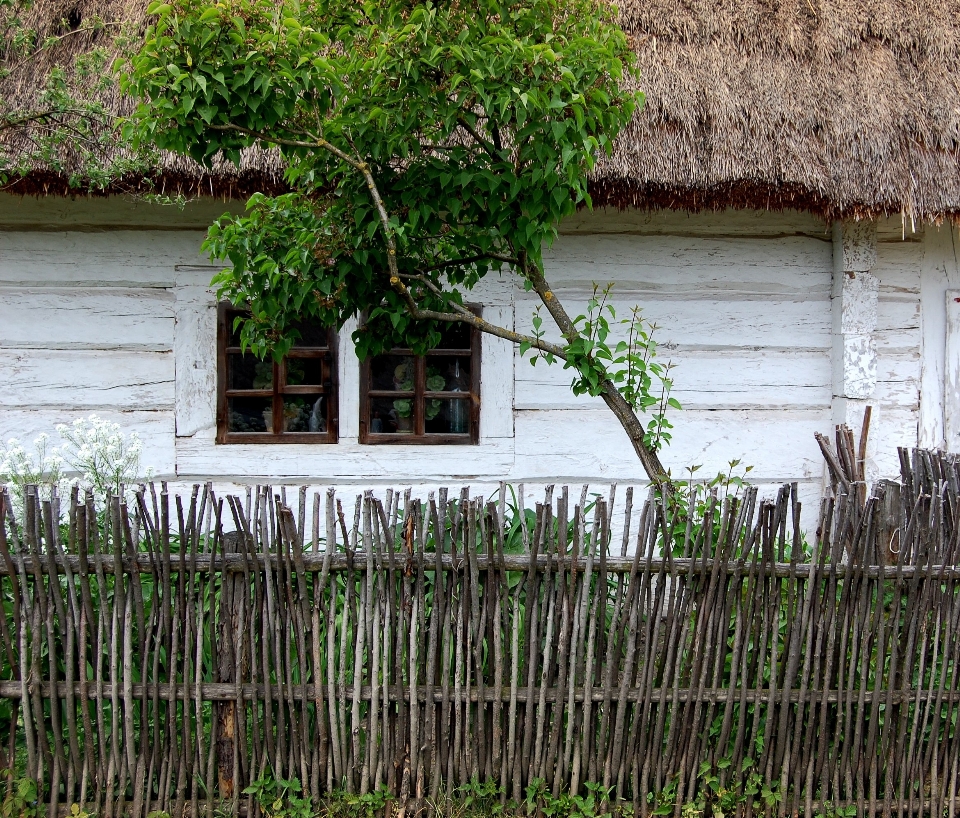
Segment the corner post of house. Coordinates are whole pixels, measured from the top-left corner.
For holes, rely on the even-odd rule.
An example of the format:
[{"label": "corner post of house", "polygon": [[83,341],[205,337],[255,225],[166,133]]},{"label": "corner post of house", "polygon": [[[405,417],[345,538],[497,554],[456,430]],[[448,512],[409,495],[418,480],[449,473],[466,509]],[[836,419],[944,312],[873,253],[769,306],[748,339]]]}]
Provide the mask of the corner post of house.
[{"label": "corner post of house", "polygon": [[[855,434],[859,434],[866,407],[871,404],[877,382],[877,356],[874,335],[877,323],[879,279],[871,272],[877,261],[877,222],[869,220],[844,220],[833,223],[832,350],[833,390],[832,406],[834,424],[848,424]],[[868,461],[874,449],[868,436]]]}]

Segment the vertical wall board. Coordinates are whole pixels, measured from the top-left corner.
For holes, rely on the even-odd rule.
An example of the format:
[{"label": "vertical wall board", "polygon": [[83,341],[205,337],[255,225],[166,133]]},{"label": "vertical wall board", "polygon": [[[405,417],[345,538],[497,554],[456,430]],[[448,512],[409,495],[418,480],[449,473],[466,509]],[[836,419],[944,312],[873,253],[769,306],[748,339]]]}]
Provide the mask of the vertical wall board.
[{"label": "vertical wall board", "polygon": [[953,452],[960,451],[960,290],[947,290],[946,295],[946,331],[943,398],[944,436],[947,450]]},{"label": "vertical wall board", "polygon": [[[514,420],[513,416],[515,389],[514,343],[486,333],[482,337],[481,358],[481,382],[480,391],[481,409],[480,424],[481,446],[484,441],[500,438],[514,438]],[[510,330],[514,330],[514,313],[512,305],[486,306],[482,312],[485,321]]]},{"label": "vertical wall board", "polygon": [[215,297],[206,286],[180,286],[176,292],[176,320],[175,351],[176,379],[176,433],[179,438],[202,434],[205,439],[213,440],[216,432],[216,353],[217,311]]},{"label": "vertical wall board", "polygon": [[924,232],[924,250],[921,279],[922,337],[922,370],[919,442],[920,446],[939,447],[945,445],[944,411],[945,407],[944,388],[946,373],[946,356],[947,319],[945,306],[948,290],[960,290],[960,267],[957,260],[956,229],[947,223],[939,227],[929,225]]}]

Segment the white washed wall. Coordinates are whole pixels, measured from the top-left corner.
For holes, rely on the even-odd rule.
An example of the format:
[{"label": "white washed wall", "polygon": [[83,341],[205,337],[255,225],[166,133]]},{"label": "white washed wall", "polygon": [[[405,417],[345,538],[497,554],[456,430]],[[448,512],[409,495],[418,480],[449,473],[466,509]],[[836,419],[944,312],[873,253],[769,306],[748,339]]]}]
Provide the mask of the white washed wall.
[{"label": "white washed wall", "polygon": [[[0,436],[29,438],[55,424],[94,411],[139,432],[147,444],[147,462],[162,475],[176,481],[323,483],[343,486],[460,483],[495,487],[497,481],[631,483],[644,476],[625,437],[599,399],[574,398],[562,368],[532,367],[501,340],[484,338],[481,443],[478,447],[372,447],[356,443],[358,371],[349,343],[341,344],[341,442],[336,446],[217,446],[214,441],[216,304],[208,285],[212,269],[198,254],[204,225],[226,208],[222,203],[205,203],[183,212],[108,200],[23,200],[0,197],[0,365],[7,377],[0,393]],[[796,479],[811,512],[821,488],[823,467],[812,433],[831,431],[831,233],[821,220],[799,214],[739,213],[699,214],[583,213],[568,222],[546,260],[548,278],[572,311],[587,299],[592,282],[615,284],[614,300],[622,315],[635,302],[660,326],[661,355],[675,361],[675,393],[686,409],[673,415],[675,440],[662,457],[675,474],[701,464],[700,475],[714,474],[734,457],[754,466],[751,476],[765,487]],[[900,222],[880,225],[876,271],[881,283],[877,339],[879,362],[874,435],[879,444],[875,473],[896,472],[895,445],[916,442],[921,358],[920,297],[925,237],[910,234],[904,242]],[[487,319],[529,330],[534,302],[510,281],[490,280],[480,295]]]}]

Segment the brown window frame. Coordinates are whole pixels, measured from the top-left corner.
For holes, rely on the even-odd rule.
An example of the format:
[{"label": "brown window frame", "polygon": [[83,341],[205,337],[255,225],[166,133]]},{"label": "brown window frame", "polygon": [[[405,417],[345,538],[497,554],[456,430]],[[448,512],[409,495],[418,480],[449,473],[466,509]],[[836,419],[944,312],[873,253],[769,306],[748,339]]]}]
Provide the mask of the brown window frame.
[{"label": "brown window frame", "polygon": [[[407,434],[387,433],[375,433],[368,430],[371,399],[408,396],[404,393],[371,389],[371,357],[362,361],[360,367],[360,443],[371,445],[474,445],[479,444],[481,348],[482,334],[477,328],[470,326],[470,349],[440,347],[430,351],[424,356],[414,356],[410,349],[397,347],[384,354],[413,356],[414,365],[414,388],[411,397],[413,401],[413,431]],[[428,399],[447,398],[463,395],[463,392],[427,392],[426,387],[426,362],[429,357],[459,355],[470,360],[470,430],[469,434],[441,433],[429,433],[425,431],[425,404]],[[481,315],[478,307],[470,306],[476,314]]]},{"label": "brown window frame", "polygon": [[[313,445],[334,444],[338,442],[338,362],[337,333],[331,329],[327,330],[327,347],[295,346],[280,364],[272,361],[273,375],[270,389],[252,390],[228,389],[228,355],[241,352],[240,347],[229,346],[233,316],[244,312],[228,302],[221,302],[218,306],[217,356],[217,444],[309,444]],[[306,395],[322,394],[326,399],[326,432],[282,432],[283,414],[283,397],[297,394]],[[228,430],[228,399],[236,397],[272,397],[272,414],[273,430],[262,432],[237,432]],[[330,378],[319,385],[286,385],[287,359],[328,357]]]}]

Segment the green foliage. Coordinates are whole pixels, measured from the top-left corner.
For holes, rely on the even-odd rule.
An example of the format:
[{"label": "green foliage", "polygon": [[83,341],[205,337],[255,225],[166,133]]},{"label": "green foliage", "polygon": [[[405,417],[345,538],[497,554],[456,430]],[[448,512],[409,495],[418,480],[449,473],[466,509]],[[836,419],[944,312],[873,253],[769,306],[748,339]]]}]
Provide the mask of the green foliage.
[{"label": "green foliage", "polygon": [[298,778],[286,779],[275,778],[271,773],[268,773],[244,789],[242,793],[254,796],[265,818],[314,818],[317,812],[309,795],[301,795],[302,786]]},{"label": "green foliage", "polygon": [[[571,387],[575,395],[600,396],[605,378],[611,379],[635,413],[646,413],[652,409],[653,413],[645,428],[644,443],[650,449],[655,452],[671,440],[671,425],[666,416],[667,408],[680,409],[679,401],[669,396],[673,383],[669,375],[672,365],[655,362],[657,344],[653,337],[658,326],[644,320],[639,307],[633,307],[630,317],[617,320],[615,308],[609,301],[612,284],[601,290],[595,283],[593,295],[587,304],[587,312],[573,319],[580,336],[569,343],[566,349],[567,357],[565,367],[577,370]],[[619,339],[612,345],[611,332],[616,325],[626,328],[626,339]]]},{"label": "green foliage", "polygon": [[845,806],[834,805],[831,801],[827,801],[822,803],[816,814],[817,818],[855,818],[857,814],[857,808],[856,804],[849,804]]},{"label": "green foliage", "polygon": [[[0,802],[0,818],[39,818],[46,812],[44,804],[40,803],[37,782],[29,778],[12,778],[8,783],[7,789],[2,802]],[[10,771],[4,771],[4,777],[11,775]]]},{"label": "green foliage", "polygon": [[[702,763],[697,773],[697,783],[694,799],[681,804],[680,813],[683,818],[724,818],[731,815],[740,815],[749,809],[755,814],[765,814],[783,800],[777,784],[766,785],[762,775],[754,769],[754,759],[744,758],[739,770],[730,775],[731,759],[724,758],[717,761],[715,766],[708,761]],[[674,814],[679,794],[679,776],[674,776],[661,791],[649,794],[647,800],[652,807],[652,815],[665,816]]]},{"label": "green foliage", "polygon": [[[573,327],[542,276],[542,249],[553,241],[560,220],[589,202],[587,175],[642,103],[642,94],[624,90],[636,60],[610,6],[601,0],[479,0],[469,3],[239,0],[174,0],[150,5],[153,20],[140,51],[130,61],[123,89],[142,100],[124,133],[138,145],[153,145],[210,163],[218,154],[238,163],[242,149],[255,146],[279,150],[291,192],[280,196],[253,195],[243,216],[224,216],[210,228],[204,250],[232,265],[213,280],[220,296],[251,310],[239,322],[241,345],[262,357],[282,358],[297,338],[296,320],[308,319],[338,329],[353,315],[364,317],[353,338],[361,359],[401,345],[421,354],[438,345],[443,327],[452,321],[471,323],[575,369],[574,391],[597,396],[613,382],[635,413],[656,410],[644,436],[650,450],[670,440],[664,410],[680,407],[669,395],[668,368],[652,362],[655,346],[638,311],[626,321],[628,340],[607,347],[608,312],[594,303]],[[552,309],[564,336],[560,345],[485,324],[465,307],[468,293],[491,272],[514,272]]]},{"label": "green foliage", "polygon": [[728,462],[727,470],[718,472],[713,478],[704,480],[694,477],[702,466],[696,465],[688,467],[686,480],[675,482],[673,493],[666,497],[672,525],[673,556],[681,556],[688,540],[700,541],[704,524],[710,521],[713,527],[713,543],[719,539],[723,505],[727,499],[741,501],[743,490],[750,484],[746,476],[753,470],[753,466],[744,466],[739,458]]},{"label": "green foliage", "polygon": [[385,814],[384,809],[393,798],[389,790],[382,786],[375,791],[362,794],[352,793],[342,790],[334,791],[325,803],[325,814],[333,818],[374,818],[379,815]]},{"label": "green foliage", "polygon": [[[558,221],[587,199],[587,172],[630,117],[639,99],[617,84],[633,60],[623,33],[612,23],[611,10],[596,0],[456,3],[285,3],[233,0],[212,6],[199,0],[152,4],[155,18],[124,87],[144,100],[127,132],[139,139],[208,162],[218,152],[237,162],[242,147],[278,143],[294,193],[275,198],[255,196],[245,217],[224,217],[211,230],[206,249],[233,265],[215,281],[224,297],[256,306],[241,336],[256,352],[282,355],[293,336],[291,320],[298,315],[334,325],[361,311],[369,328],[354,335],[361,357],[403,343],[423,352],[440,340],[437,322],[412,320],[400,292],[389,286],[386,229],[395,239],[399,275],[424,277],[407,283],[421,307],[442,311],[463,303],[462,291],[504,264],[498,256],[539,258],[543,244],[552,240]],[[368,164],[389,220],[385,226],[363,174],[338,152]]]},{"label": "green foliage", "polygon": [[607,810],[611,788],[604,788],[600,783],[587,782],[583,785],[587,792],[587,796],[565,793],[555,796],[547,790],[545,780],[537,778],[531,781],[526,788],[525,804],[527,815],[545,816],[545,818],[596,818]]}]

